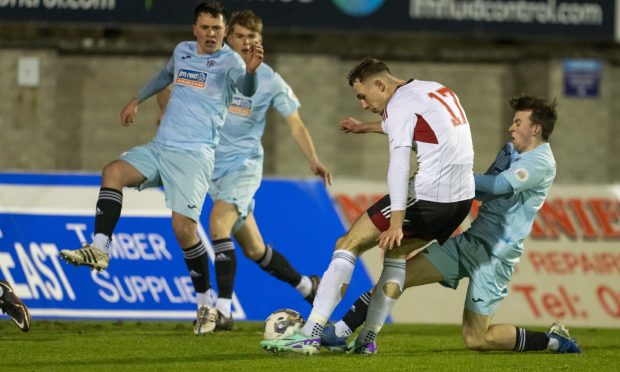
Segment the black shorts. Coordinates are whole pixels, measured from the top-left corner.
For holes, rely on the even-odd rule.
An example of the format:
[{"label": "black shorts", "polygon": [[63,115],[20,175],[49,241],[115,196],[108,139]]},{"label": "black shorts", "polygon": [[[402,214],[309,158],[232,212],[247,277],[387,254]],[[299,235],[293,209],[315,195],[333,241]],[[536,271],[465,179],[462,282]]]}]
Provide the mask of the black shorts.
[{"label": "black shorts", "polygon": [[[445,242],[463,221],[470,211],[473,199],[455,202],[443,203],[412,199],[408,199],[407,208],[405,212],[405,220],[403,226],[403,234],[405,239],[410,238],[416,238],[428,241],[435,239],[441,244]],[[386,195],[369,208],[367,211],[369,217],[377,229],[383,232],[390,227],[391,205],[389,195]]]}]

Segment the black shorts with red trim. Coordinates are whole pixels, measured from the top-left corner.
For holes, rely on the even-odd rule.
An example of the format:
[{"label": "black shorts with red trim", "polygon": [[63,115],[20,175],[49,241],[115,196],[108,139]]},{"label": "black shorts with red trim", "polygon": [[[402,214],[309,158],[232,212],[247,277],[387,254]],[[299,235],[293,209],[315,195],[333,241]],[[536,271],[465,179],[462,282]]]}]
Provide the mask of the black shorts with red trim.
[{"label": "black shorts with red trim", "polygon": [[[429,241],[436,239],[441,245],[445,242],[463,221],[470,211],[473,199],[455,202],[443,203],[413,199],[409,199],[407,203],[407,208],[405,212],[405,220],[403,226],[403,232],[404,238],[416,238]],[[367,211],[369,217],[377,229],[383,232],[387,230],[390,224],[391,209],[390,196],[386,195],[369,208]]]}]

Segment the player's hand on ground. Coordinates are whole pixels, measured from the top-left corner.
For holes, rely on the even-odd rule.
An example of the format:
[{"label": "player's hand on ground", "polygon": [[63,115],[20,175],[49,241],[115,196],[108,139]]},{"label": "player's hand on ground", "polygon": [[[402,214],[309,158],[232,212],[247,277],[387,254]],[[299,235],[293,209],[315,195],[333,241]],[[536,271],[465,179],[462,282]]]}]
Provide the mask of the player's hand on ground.
[{"label": "player's hand on ground", "polygon": [[132,97],[128,104],[125,106],[121,112],[121,126],[127,126],[131,125],[134,121],[137,113],[138,101],[136,97]]},{"label": "player's hand on ground", "polygon": [[358,120],[351,117],[347,117],[347,118],[340,121],[340,129],[346,133],[364,133],[365,131],[365,127],[363,123]]},{"label": "player's hand on ground", "polygon": [[252,47],[248,57],[246,61],[245,60],[246,66],[246,70],[249,72],[254,73],[259,67],[263,60],[264,54],[264,50],[262,44],[257,41],[255,45]]},{"label": "player's hand on ground", "polygon": [[332,178],[331,174],[328,170],[322,163],[318,162],[311,164],[311,169],[314,175],[318,176],[322,178],[325,186],[331,186],[332,182]]},{"label": "player's hand on ground", "polygon": [[403,236],[402,227],[389,227],[386,231],[382,232],[378,239],[379,244],[379,248],[385,250],[390,250],[395,247],[400,247]]}]

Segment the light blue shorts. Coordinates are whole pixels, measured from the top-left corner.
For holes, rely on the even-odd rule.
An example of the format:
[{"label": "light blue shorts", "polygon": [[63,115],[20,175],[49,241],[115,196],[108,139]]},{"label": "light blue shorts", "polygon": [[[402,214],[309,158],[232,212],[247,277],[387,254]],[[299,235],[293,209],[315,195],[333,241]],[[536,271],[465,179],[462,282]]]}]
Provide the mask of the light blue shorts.
[{"label": "light blue shorts", "polygon": [[258,189],[262,178],[262,166],[257,166],[253,167],[245,166],[241,168],[230,172],[218,178],[211,181],[210,188],[211,186],[210,194],[213,200],[220,200],[235,206],[239,214],[239,217],[232,229],[232,233],[236,232],[240,229],[248,215],[253,212],[255,203],[254,196]]},{"label": "light blue shorts", "polygon": [[465,232],[447,240],[443,246],[434,243],[425,250],[424,254],[438,271],[443,274],[444,280],[441,284],[456,290],[460,280],[465,277],[470,277],[465,303],[465,308],[475,313],[487,316],[493,315],[499,305],[508,294],[508,284],[514,271],[514,266],[507,265],[497,258],[489,253],[481,241],[469,235]]},{"label": "light blue shorts", "polygon": [[208,151],[191,151],[169,147],[152,142],[144,145],[135,147],[121,155],[120,159],[126,161],[139,171],[147,179],[136,188],[142,190],[147,188],[163,186],[167,207],[173,211],[198,221],[200,216],[206,195],[209,189],[209,180],[213,170],[213,153]]}]

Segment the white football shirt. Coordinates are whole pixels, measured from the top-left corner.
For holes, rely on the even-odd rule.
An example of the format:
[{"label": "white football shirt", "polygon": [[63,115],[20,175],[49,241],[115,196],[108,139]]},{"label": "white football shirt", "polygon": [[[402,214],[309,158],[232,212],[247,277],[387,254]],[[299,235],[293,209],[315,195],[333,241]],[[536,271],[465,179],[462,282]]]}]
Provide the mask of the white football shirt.
[{"label": "white football shirt", "polygon": [[[445,203],[466,200],[474,197],[475,189],[473,174],[473,165],[474,153],[469,123],[458,98],[451,89],[436,82],[413,80],[399,87],[389,101],[383,114],[382,130],[388,135],[390,154],[398,147],[417,148],[418,169],[414,177],[410,180],[408,193],[410,198],[421,200]],[[392,200],[407,200],[401,195],[394,195],[390,194]],[[403,210],[402,206],[391,205],[393,210]],[[404,189],[396,186],[389,190]]]}]

